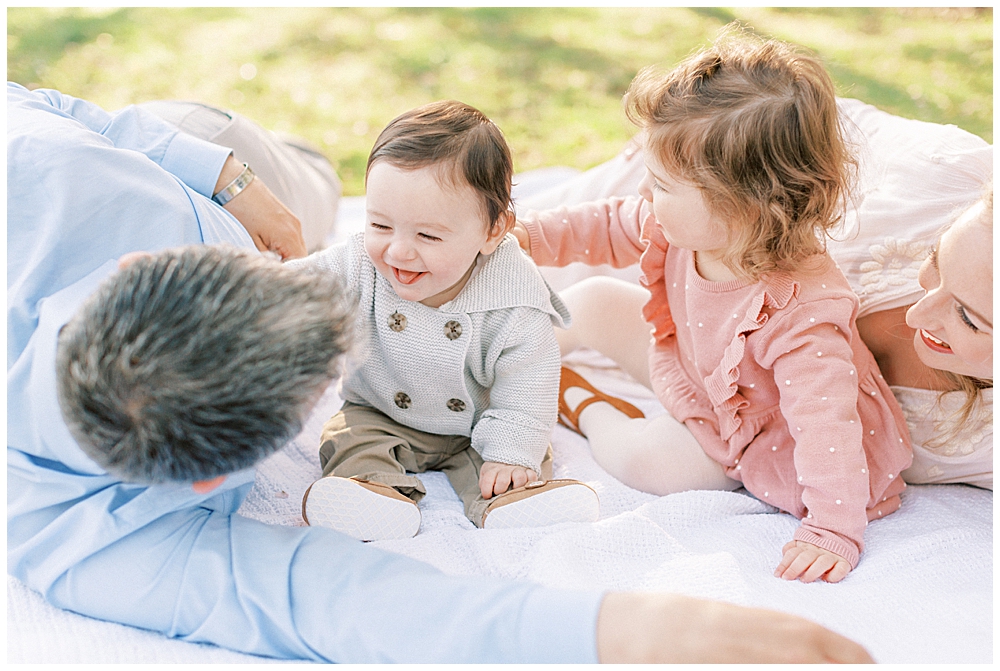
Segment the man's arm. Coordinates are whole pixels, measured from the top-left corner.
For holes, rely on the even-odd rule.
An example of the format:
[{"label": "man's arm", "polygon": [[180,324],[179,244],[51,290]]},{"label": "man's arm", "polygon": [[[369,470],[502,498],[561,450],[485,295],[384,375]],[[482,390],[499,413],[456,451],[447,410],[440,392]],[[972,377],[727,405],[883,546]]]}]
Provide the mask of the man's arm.
[{"label": "man's arm", "polygon": [[594,661],[659,663],[872,662],[862,647],[818,625],[793,615],[668,594],[576,592],[551,589],[525,582],[473,576],[446,576],[429,565],[363,544],[326,529],[270,526],[223,512],[194,508],[168,515],[93,554],[66,571],[44,593],[55,605],[95,617],[159,631],[174,637],[266,656],[342,662],[479,663],[577,663]]},{"label": "man's arm", "polygon": [[[108,140],[112,147],[140,152],[201,196],[210,199],[236,178],[244,168],[232,158],[231,149],[204,141],[181,132],[150,112],[133,105],[112,114],[92,103],[69,96],[54,90],[42,89],[30,92],[16,84],[8,83],[8,105],[14,100],[22,100],[21,104],[46,105],[52,110],[75,121]],[[259,250],[275,252],[285,259],[305,256],[306,250],[299,220],[271,192],[260,178],[255,178],[247,187],[227,204],[225,209],[243,225]],[[214,203],[204,205],[209,208],[218,206]]]},{"label": "man's arm", "polygon": [[96,104],[49,89],[38,89],[30,92],[16,84],[8,83],[8,106],[14,100],[21,100],[21,105],[31,105],[40,108],[47,104],[53,111],[77,122],[89,130],[105,138],[111,146],[141,153],[195,191],[208,199],[214,195],[213,187],[220,178],[220,173],[231,152],[228,148],[212,144],[182,133],[154,115],[135,106],[130,106],[111,114]]},{"label": "man's arm", "polygon": [[271,526],[219,511],[191,508],[166,515],[71,566],[43,592],[54,605],[91,616],[154,630],[192,642],[207,642],[231,649],[272,657],[358,663],[367,662],[455,663],[460,662],[596,662],[594,634],[601,592],[574,592],[549,589],[534,584],[483,577],[444,575],[429,565],[369,546],[327,529]]}]

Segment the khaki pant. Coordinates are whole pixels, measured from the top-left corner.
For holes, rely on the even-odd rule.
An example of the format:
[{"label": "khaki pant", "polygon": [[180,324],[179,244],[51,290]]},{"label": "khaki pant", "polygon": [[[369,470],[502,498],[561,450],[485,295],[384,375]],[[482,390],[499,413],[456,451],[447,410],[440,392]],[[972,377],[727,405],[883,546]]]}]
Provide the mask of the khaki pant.
[{"label": "khaki pant", "polygon": [[[430,470],[442,470],[463,502],[466,516],[480,528],[484,514],[490,502],[480,495],[479,476],[484,459],[472,448],[469,437],[431,434],[399,424],[376,409],[346,402],[341,410],[325,424],[321,438],[320,459],[324,477],[331,475],[380,483],[392,486],[415,502],[419,501],[426,493],[423,483],[411,473],[420,473]],[[551,447],[542,462],[542,479],[550,479],[552,471]]]}]

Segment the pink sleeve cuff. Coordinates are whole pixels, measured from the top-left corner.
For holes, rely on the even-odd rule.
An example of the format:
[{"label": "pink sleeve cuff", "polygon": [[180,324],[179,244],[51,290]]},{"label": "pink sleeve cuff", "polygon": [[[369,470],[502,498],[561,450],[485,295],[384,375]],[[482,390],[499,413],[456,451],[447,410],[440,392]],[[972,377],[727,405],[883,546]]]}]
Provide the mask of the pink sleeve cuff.
[{"label": "pink sleeve cuff", "polygon": [[552,265],[550,260],[545,257],[544,251],[539,242],[541,237],[540,228],[537,218],[533,217],[520,221],[524,226],[528,234],[529,240],[529,253],[536,264],[541,266]]},{"label": "pink sleeve cuff", "polygon": [[833,532],[825,531],[823,536],[808,528],[800,526],[794,534],[794,540],[806,542],[834,553],[844,558],[851,566],[852,570],[857,567],[860,557],[860,552],[857,546],[852,542],[844,539]]}]

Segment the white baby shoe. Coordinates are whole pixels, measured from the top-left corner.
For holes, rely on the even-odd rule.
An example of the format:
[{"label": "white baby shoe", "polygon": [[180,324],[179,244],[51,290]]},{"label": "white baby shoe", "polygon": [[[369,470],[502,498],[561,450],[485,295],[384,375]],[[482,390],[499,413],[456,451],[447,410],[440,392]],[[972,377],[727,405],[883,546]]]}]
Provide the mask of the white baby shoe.
[{"label": "white baby shoe", "polygon": [[357,539],[365,541],[403,539],[413,537],[419,529],[421,517],[417,504],[390,486],[378,483],[333,476],[329,476],[314,482],[303,496],[302,512],[305,522],[310,525],[333,529]]},{"label": "white baby shoe", "polygon": [[493,498],[483,517],[483,529],[519,528],[547,526],[564,522],[595,522],[600,514],[599,499],[596,491],[584,483],[569,479],[530,482],[523,487],[506,492]]}]

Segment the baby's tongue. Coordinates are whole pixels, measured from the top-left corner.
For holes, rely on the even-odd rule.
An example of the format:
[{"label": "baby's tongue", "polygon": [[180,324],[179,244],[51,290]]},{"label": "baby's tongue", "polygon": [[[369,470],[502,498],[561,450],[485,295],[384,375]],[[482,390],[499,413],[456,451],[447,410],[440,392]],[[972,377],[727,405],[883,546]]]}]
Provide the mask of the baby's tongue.
[{"label": "baby's tongue", "polygon": [[405,284],[408,284],[412,282],[421,274],[420,272],[406,271],[401,269],[397,269],[397,274],[401,282]]}]

